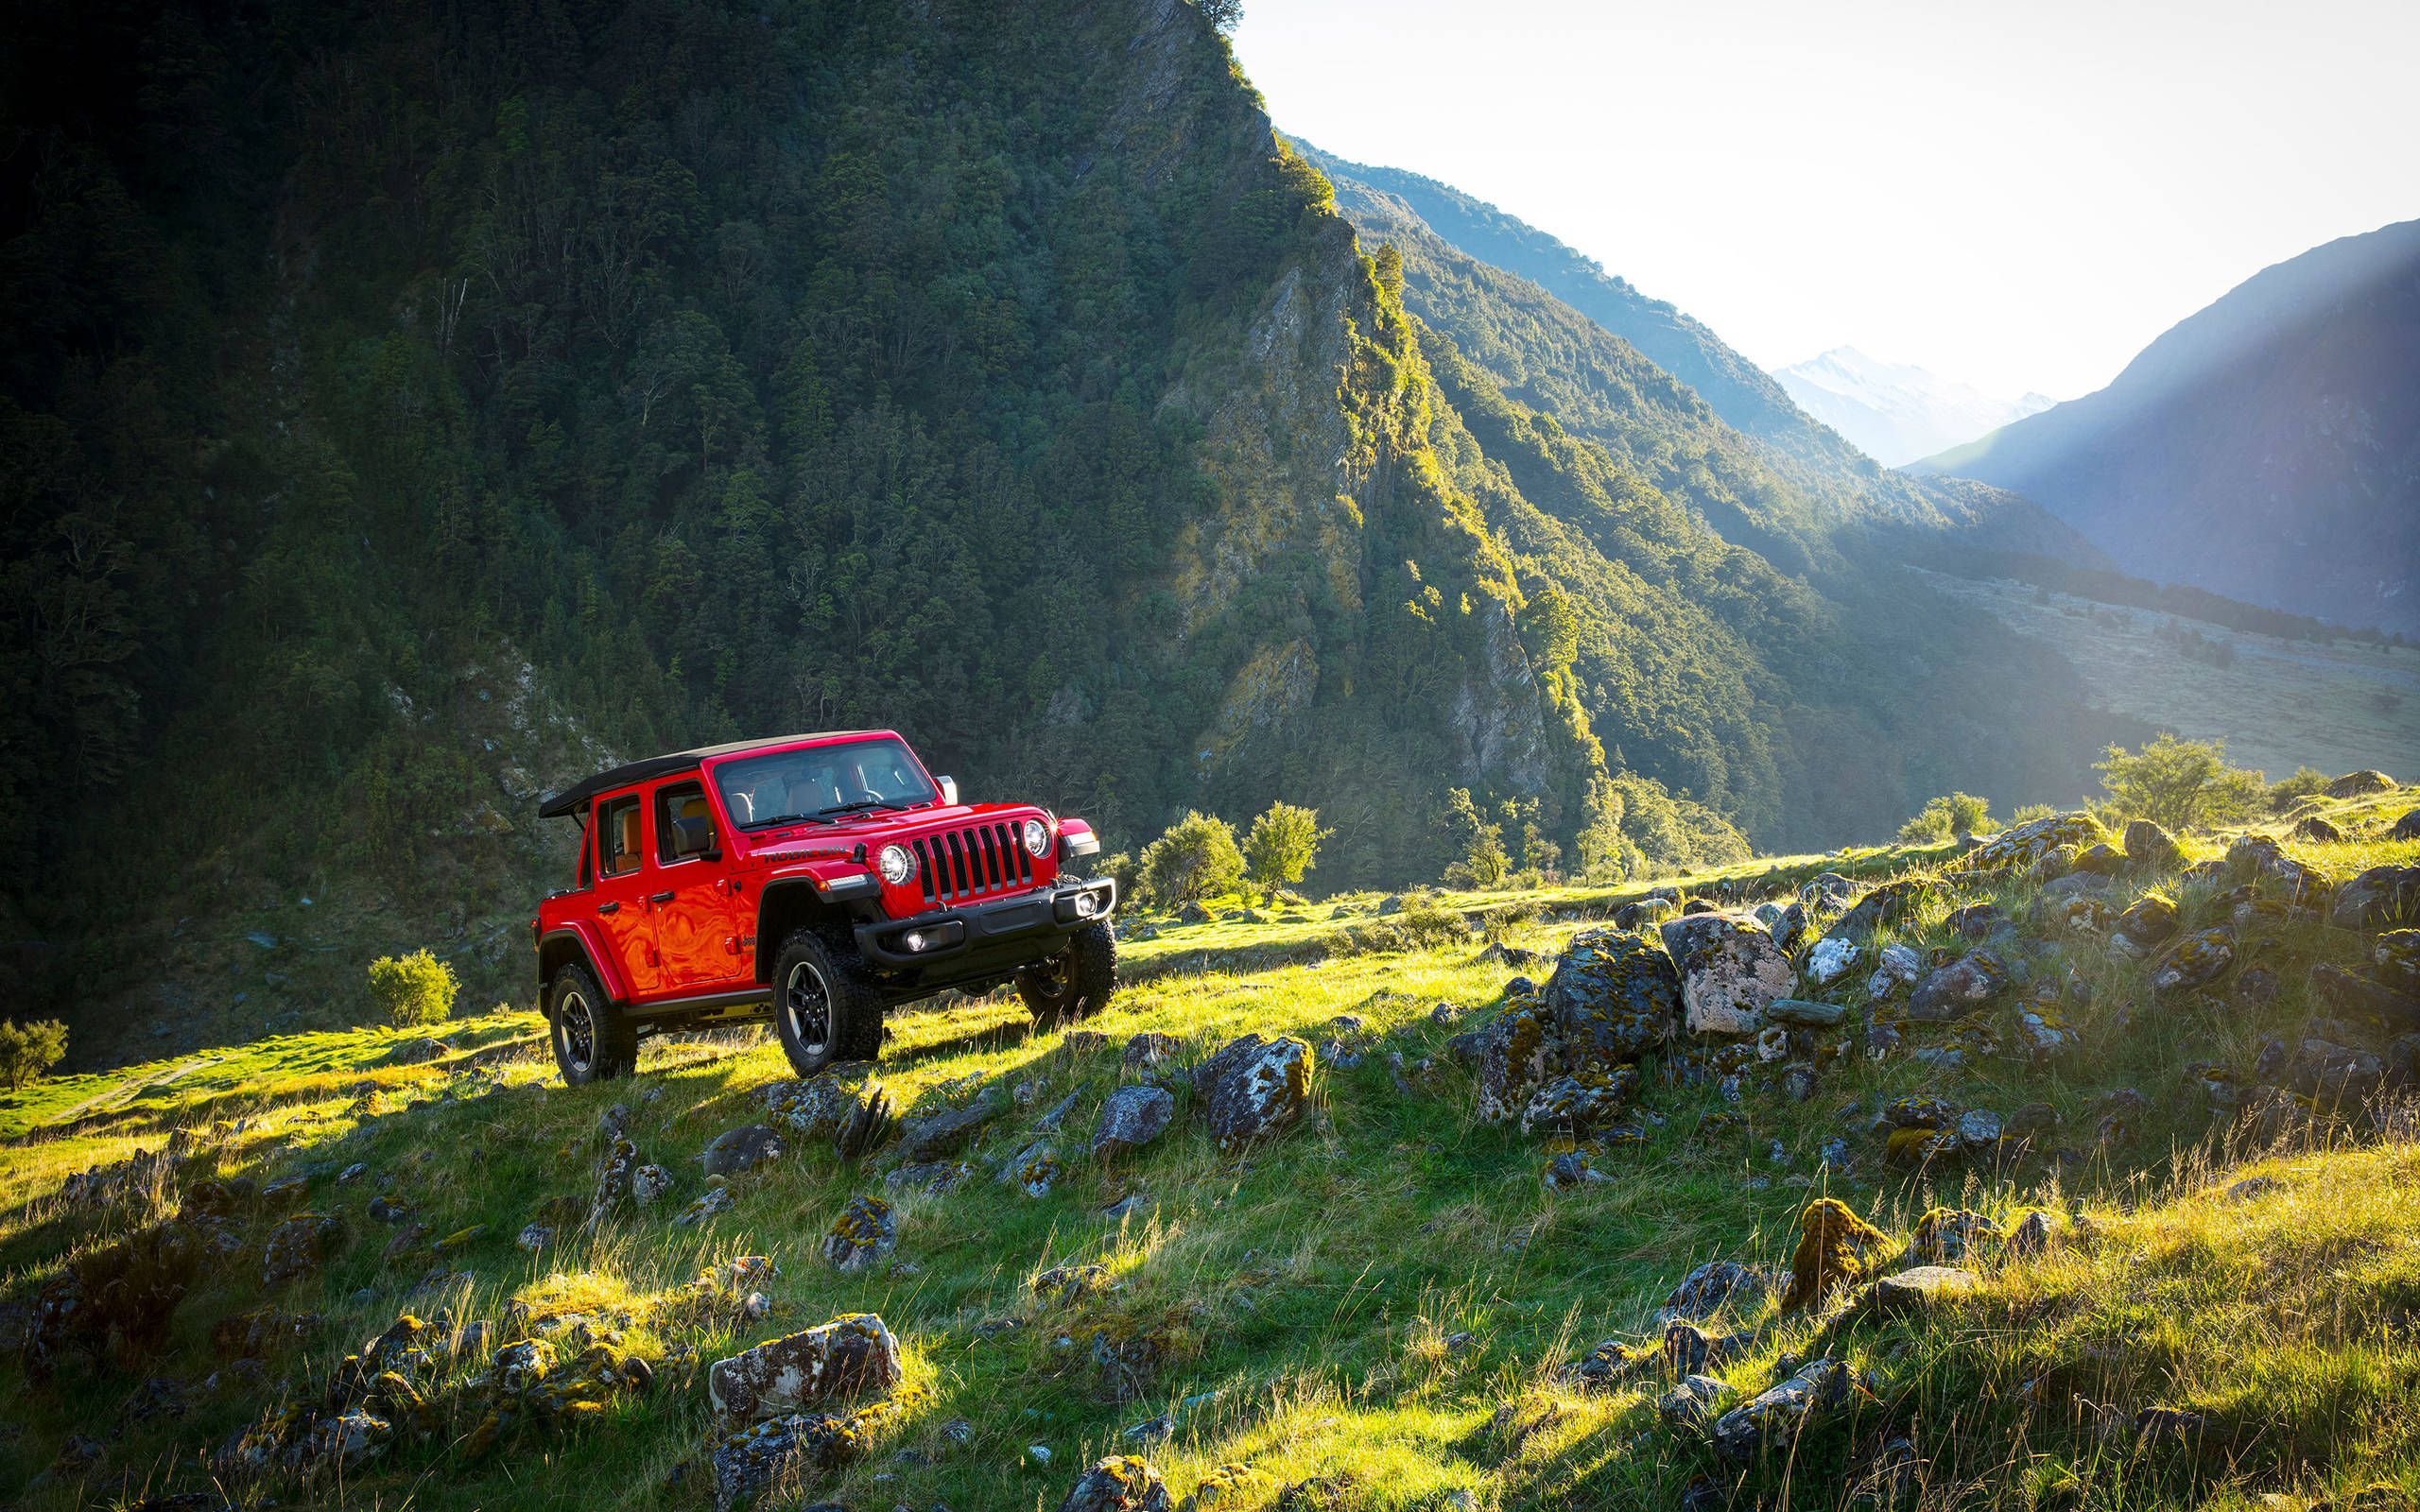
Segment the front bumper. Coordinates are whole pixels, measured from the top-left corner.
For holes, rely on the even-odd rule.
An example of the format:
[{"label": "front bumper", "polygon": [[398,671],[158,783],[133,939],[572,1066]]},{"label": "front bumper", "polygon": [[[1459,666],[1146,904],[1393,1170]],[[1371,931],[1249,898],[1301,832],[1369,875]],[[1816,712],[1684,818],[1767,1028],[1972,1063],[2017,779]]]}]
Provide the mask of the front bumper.
[{"label": "front bumper", "polygon": [[[863,958],[880,969],[915,971],[930,976],[937,966],[953,977],[1010,971],[1057,955],[1064,941],[1086,925],[1111,917],[1117,902],[1115,880],[1106,877],[1089,880],[1061,880],[1049,886],[973,906],[935,910],[904,919],[875,919],[855,925],[854,937]],[[922,948],[910,948],[909,936],[916,936]]]}]

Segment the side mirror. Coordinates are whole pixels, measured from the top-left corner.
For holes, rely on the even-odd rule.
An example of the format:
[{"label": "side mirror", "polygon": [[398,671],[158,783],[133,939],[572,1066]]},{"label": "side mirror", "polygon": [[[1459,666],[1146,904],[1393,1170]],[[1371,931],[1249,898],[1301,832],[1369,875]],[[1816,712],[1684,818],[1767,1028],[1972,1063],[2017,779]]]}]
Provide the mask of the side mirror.
[{"label": "side mirror", "polygon": [[936,779],[941,792],[942,803],[946,806],[956,806],[959,800],[958,785],[953,776],[942,776]]}]

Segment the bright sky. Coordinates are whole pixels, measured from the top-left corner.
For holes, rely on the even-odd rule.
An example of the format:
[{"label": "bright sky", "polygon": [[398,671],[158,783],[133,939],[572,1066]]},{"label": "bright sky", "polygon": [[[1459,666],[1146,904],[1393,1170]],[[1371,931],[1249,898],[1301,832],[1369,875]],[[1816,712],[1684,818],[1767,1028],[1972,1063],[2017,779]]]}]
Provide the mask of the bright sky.
[{"label": "bright sky", "polygon": [[2420,0],[2038,0],[2023,5],[1920,0],[1249,0],[1234,43],[1279,129],[1353,161],[1404,167],[1450,183],[1551,232],[1653,296],[1678,303],[1759,364],[1783,366],[1840,344],[1923,367],[2005,397],[2034,389],[2064,400],[2102,386],[2153,336],[2259,269],[2326,240],[2420,215]]}]

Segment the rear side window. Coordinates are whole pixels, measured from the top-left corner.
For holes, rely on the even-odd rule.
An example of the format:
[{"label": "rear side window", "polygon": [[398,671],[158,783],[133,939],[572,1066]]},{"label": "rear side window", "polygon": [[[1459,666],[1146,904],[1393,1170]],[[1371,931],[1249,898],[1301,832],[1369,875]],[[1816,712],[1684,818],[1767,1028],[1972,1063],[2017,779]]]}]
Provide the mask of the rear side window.
[{"label": "rear side window", "polygon": [[638,797],[633,795],[598,805],[597,846],[601,873],[606,876],[619,875],[636,869],[642,863],[641,825],[642,819]]},{"label": "rear side window", "polygon": [[713,848],[713,824],[702,785],[697,781],[669,784],[658,790],[656,829],[661,865],[697,858]]}]

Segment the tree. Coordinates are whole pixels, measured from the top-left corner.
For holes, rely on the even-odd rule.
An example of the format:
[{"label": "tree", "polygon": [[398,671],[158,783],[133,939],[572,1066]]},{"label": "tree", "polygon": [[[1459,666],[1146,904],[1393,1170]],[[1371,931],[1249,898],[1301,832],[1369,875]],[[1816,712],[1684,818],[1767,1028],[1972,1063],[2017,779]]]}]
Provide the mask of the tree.
[{"label": "tree", "polygon": [[1242,0],[1197,0],[1199,7],[1215,27],[1222,33],[1232,33],[1239,24],[1242,16]]},{"label": "tree", "polygon": [[1448,791],[1443,825],[1454,838],[1461,858],[1447,868],[1444,878],[1448,885],[1490,889],[1502,885],[1512,869],[1512,863],[1503,842],[1502,825],[1489,821],[1477,807],[1468,789],[1457,788]]},{"label": "tree", "polygon": [[1318,828],[1316,810],[1277,801],[1254,819],[1242,847],[1253,878],[1262,886],[1265,897],[1272,901],[1279,886],[1299,883],[1305,872],[1314,867],[1319,847],[1334,832]]},{"label": "tree", "polygon": [[372,962],[368,971],[372,994],[389,1022],[398,1028],[441,1022],[450,1017],[459,985],[451,968],[424,948],[401,957],[383,956]]},{"label": "tree", "polygon": [[69,1030],[63,1022],[57,1021],[37,1021],[22,1024],[10,1020],[0,1022],[0,1077],[11,1092],[43,1075],[64,1057]]},{"label": "tree", "polygon": [[1928,799],[1921,809],[1900,828],[1897,837],[1902,842],[1918,843],[1941,840],[1954,834],[1970,834],[1988,832],[1993,826],[1988,815],[1988,800],[1961,791]]},{"label": "tree", "polygon": [[2256,813],[2268,795],[2261,772],[2226,765],[2223,741],[2182,741],[2166,731],[2134,753],[2113,745],[2096,767],[2109,795],[2104,806],[2121,817],[2150,819],[2172,830],[2204,827],[2246,818]]},{"label": "tree", "polygon": [[1167,907],[1233,891],[1241,882],[1246,865],[1231,826],[1223,819],[1191,811],[1144,850],[1141,861],[1142,873],[1154,903]]},{"label": "tree", "polygon": [[1626,809],[1622,795],[1609,775],[1601,771],[1591,773],[1584,801],[1586,817],[1576,840],[1582,874],[1590,878],[1618,878],[1627,874],[1626,854],[1629,849],[1620,829]]}]

